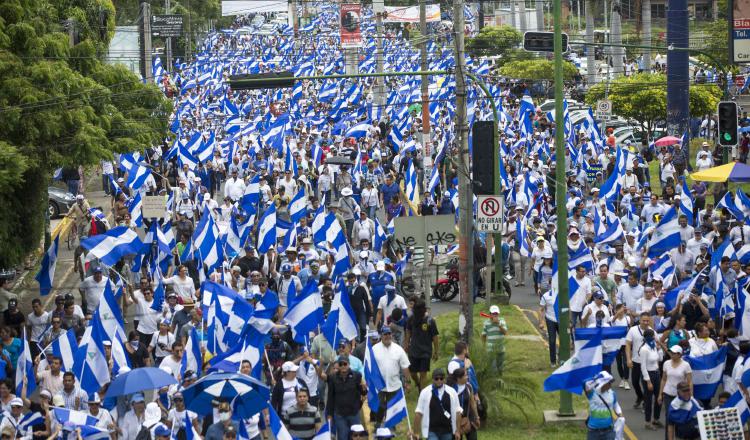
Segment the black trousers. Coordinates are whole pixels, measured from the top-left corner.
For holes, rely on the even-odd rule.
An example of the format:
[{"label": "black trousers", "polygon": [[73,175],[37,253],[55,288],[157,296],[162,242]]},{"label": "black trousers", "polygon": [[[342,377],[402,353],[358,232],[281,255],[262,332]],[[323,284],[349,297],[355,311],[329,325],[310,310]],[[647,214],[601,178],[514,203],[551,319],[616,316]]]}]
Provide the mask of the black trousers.
[{"label": "black trousers", "polygon": [[389,392],[385,391],[381,391],[378,393],[379,403],[379,407],[377,412],[371,411],[371,419],[375,424],[378,428],[383,421],[385,417],[388,404],[388,401],[394,397],[397,391]]},{"label": "black trousers", "polygon": [[549,345],[549,349],[550,363],[552,364],[556,363],[557,357],[557,347],[556,345],[557,341],[557,337],[559,330],[558,323],[545,318],[548,338]]},{"label": "black trousers", "polygon": [[652,385],[652,391],[649,391],[645,380],[641,382],[644,394],[643,405],[646,423],[652,422],[652,419],[658,421],[661,413],[661,406],[656,402],[658,395],[661,379],[660,370],[648,371],[649,375],[649,380]]},{"label": "black trousers", "polygon": [[624,351],[624,347],[621,347],[617,354],[615,363],[616,362],[618,374],[622,380],[626,380],[630,377],[629,370],[627,364],[626,356]]},{"label": "black trousers", "polygon": [[637,401],[642,402],[644,397],[643,391],[641,387],[641,381],[642,377],[640,363],[636,362],[632,362],[633,366],[631,372],[631,382],[637,398]]}]

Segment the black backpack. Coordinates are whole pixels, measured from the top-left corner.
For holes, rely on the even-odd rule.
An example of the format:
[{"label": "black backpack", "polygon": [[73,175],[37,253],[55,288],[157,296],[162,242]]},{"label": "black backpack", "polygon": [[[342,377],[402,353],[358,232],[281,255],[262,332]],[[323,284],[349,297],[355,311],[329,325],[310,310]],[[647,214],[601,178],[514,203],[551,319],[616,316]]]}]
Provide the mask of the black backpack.
[{"label": "black backpack", "polygon": [[152,440],[151,431],[151,429],[157,424],[155,424],[148,427],[144,426],[142,426],[137,435],[134,440]]}]

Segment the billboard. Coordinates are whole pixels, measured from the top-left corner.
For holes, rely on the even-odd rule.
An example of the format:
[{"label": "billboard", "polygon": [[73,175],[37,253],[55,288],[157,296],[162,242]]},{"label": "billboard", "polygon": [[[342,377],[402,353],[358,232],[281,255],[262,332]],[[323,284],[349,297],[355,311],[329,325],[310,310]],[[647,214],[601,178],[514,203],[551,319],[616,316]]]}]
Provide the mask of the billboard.
[{"label": "billboard", "polygon": [[[419,23],[420,19],[419,6],[402,7],[398,6],[386,6],[385,9],[386,14],[383,21],[387,23],[389,22],[393,23],[397,22],[406,23]],[[426,5],[426,22],[437,22],[441,21],[440,4],[432,4],[430,5]]]},{"label": "billboard", "polygon": [[731,22],[732,26],[730,40],[730,44],[732,55],[732,62],[737,63],[750,63],[750,0],[732,0],[730,3]]},{"label": "billboard", "polygon": [[152,15],[151,28],[152,36],[165,38],[172,37],[179,37],[182,35],[183,23],[183,19],[182,15]]},{"label": "billboard", "polygon": [[341,46],[344,48],[353,48],[360,47],[362,43],[362,36],[360,26],[362,8],[361,4],[342,4],[340,10],[340,32]]}]

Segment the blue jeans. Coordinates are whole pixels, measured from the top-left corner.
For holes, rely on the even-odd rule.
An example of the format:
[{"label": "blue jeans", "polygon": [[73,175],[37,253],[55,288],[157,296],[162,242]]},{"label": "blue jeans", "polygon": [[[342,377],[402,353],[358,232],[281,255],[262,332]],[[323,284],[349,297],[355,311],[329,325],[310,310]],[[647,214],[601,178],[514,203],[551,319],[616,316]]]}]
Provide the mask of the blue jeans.
[{"label": "blue jeans", "polygon": [[349,416],[344,416],[334,415],[333,419],[335,427],[336,436],[337,440],[348,440],[350,437],[350,427],[355,424],[361,424],[359,414]]},{"label": "blue jeans", "polygon": [[433,432],[429,432],[428,435],[427,440],[453,440],[454,436],[450,433],[442,434],[437,434]]},{"label": "blue jeans", "polygon": [[589,429],[587,435],[587,440],[615,440],[615,434],[614,429],[610,428],[608,429],[603,429],[597,430]]},{"label": "blue jeans", "polygon": [[69,192],[74,195],[74,196],[78,194],[79,184],[80,184],[80,180],[76,179],[74,180],[69,180],[67,183],[68,188],[68,192]]},{"label": "blue jeans", "polygon": [[375,206],[370,206],[367,208],[368,214],[368,218],[373,219],[373,222],[376,217],[377,213],[377,205],[373,205]]}]

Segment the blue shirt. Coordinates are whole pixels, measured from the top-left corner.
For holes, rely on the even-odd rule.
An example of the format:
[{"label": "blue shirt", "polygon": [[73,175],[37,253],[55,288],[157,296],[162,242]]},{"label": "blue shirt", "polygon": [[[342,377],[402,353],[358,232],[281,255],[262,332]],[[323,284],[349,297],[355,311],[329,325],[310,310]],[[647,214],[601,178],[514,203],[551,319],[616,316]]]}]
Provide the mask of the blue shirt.
[{"label": "blue shirt", "polygon": [[383,201],[386,205],[391,202],[392,198],[399,195],[400,189],[398,185],[394,181],[390,186],[385,184],[381,185],[381,193],[383,196]]},{"label": "blue shirt", "polygon": [[389,273],[385,272],[381,273],[377,271],[372,273],[368,277],[368,282],[371,288],[371,298],[373,305],[377,306],[380,299],[385,293],[385,286],[389,284],[394,285],[394,278]]},{"label": "blue shirt", "polygon": [[592,429],[603,429],[612,427],[614,422],[611,411],[616,405],[617,398],[615,393],[610,389],[603,393],[596,392],[594,389],[586,393],[589,403],[589,417],[587,422],[587,426]]}]

